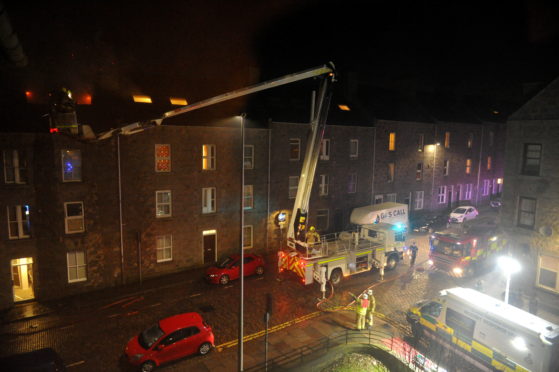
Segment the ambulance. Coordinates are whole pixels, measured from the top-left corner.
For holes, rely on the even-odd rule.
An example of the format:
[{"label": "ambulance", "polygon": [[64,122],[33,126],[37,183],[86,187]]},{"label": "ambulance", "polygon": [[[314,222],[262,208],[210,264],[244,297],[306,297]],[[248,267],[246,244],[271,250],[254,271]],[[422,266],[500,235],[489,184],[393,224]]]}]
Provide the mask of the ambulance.
[{"label": "ambulance", "polygon": [[559,371],[559,325],[554,324],[525,311],[470,288],[458,287],[441,291],[440,296],[432,300],[421,301],[408,310],[407,319],[416,338],[428,337],[457,352],[472,364],[483,370],[547,372]]}]

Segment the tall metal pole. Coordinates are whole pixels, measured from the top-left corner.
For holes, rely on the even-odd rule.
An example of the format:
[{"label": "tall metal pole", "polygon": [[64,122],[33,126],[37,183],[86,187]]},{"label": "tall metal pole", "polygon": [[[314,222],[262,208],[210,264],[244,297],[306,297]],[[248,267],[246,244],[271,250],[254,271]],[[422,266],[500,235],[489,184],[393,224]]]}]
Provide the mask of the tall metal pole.
[{"label": "tall metal pole", "polygon": [[509,302],[509,293],[511,277],[511,272],[507,273],[506,287],[505,292],[505,296],[504,301],[507,305]]},{"label": "tall metal pole", "polygon": [[244,126],[244,114],[240,115],[241,135],[241,210],[241,224],[240,228],[241,232],[240,237],[240,292],[239,319],[238,355],[238,371],[243,372],[243,342],[244,334],[243,330],[244,324],[244,246],[244,173],[244,149],[245,145]]},{"label": "tall metal pole", "polygon": [[124,276],[124,254],[123,231],[123,218],[122,195],[121,156],[120,136],[120,133],[117,137],[117,153],[118,187],[119,211],[119,222],[120,244],[120,248],[121,270],[121,284],[124,284],[125,281]]}]

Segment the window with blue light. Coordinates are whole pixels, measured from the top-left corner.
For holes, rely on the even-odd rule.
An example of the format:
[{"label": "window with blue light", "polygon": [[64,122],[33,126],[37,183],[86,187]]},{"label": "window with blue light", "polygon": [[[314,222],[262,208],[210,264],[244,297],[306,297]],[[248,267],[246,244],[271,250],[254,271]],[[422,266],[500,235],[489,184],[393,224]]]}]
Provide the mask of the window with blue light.
[{"label": "window with blue light", "polygon": [[64,182],[77,182],[82,181],[82,163],[81,150],[62,150],[62,176]]}]

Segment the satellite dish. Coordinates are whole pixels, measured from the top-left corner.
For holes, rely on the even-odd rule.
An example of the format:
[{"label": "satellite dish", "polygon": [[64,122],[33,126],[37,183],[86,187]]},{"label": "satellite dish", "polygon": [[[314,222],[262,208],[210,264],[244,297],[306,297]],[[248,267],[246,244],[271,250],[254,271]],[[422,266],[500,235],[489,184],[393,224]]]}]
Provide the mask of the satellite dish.
[{"label": "satellite dish", "polygon": [[539,228],[539,232],[543,235],[547,237],[550,237],[553,233],[553,229],[549,226],[543,226]]}]

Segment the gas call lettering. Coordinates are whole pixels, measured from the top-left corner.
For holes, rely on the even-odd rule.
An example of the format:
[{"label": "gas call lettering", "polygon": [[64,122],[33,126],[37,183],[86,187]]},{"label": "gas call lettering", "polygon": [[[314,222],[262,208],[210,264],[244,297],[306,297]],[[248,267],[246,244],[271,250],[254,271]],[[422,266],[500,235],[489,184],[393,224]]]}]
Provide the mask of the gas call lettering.
[{"label": "gas call lettering", "polygon": [[405,209],[400,209],[396,210],[385,212],[379,214],[381,220],[384,219],[399,216],[403,216],[406,214]]}]

